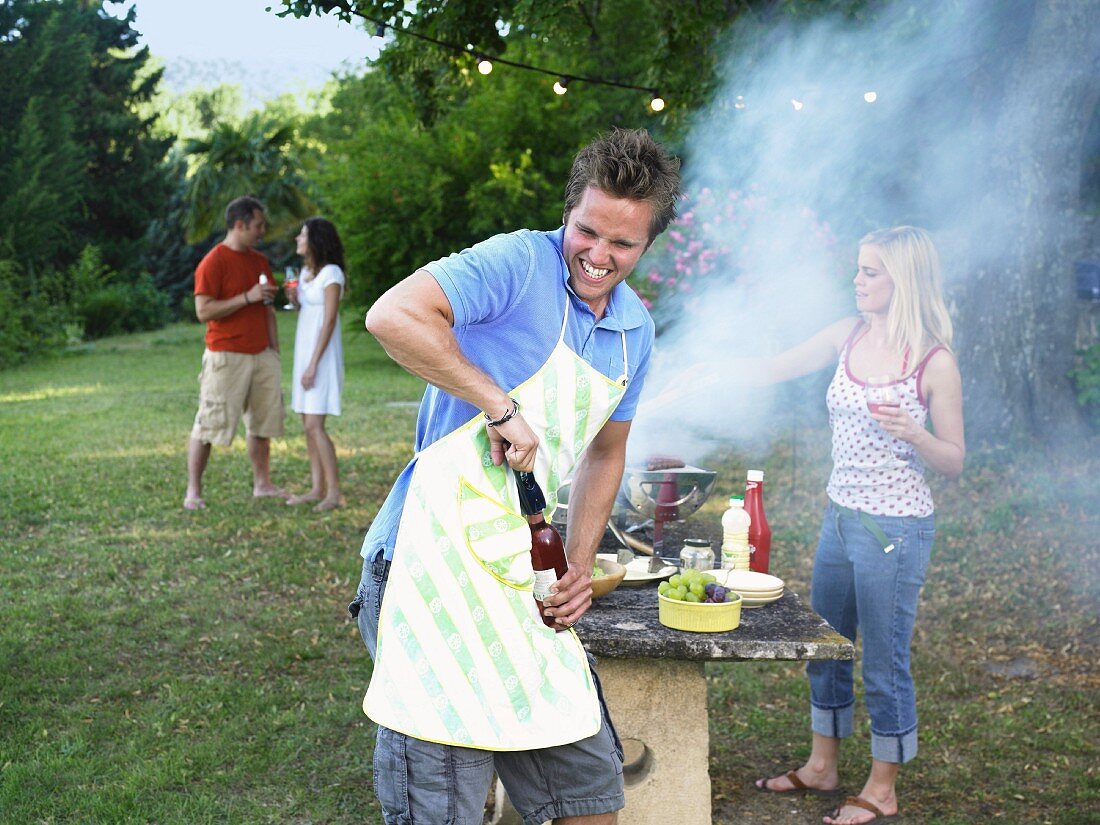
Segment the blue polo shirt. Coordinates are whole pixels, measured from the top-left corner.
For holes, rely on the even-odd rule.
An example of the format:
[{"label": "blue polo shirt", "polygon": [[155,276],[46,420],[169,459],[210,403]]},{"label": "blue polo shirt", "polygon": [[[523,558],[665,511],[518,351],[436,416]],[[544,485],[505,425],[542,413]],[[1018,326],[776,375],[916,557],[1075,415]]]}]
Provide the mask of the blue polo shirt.
[{"label": "blue polo shirt", "polygon": [[[454,318],[453,332],[464,355],[503,388],[511,390],[535,373],[545,362],[559,339],[567,301],[569,313],[564,342],[588,363],[614,381],[624,373],[621,333],[625,333],[628,359],[628,389],[610,419],[622,422],[633,419],[649,364],[654,338],[654,322],[636,294],[623,282],[613,288],[604,317],[598,321],[586,303],[576,296],[568,284],[569,271],[562,254],[564,227],[552,232],[524,230],[494,237],[422,267],[434,277],[449,299]],[[419,452],[483,412],[472,405],[429,384],[422,399],[417,419],[415,449]],[[365,537],[361,555],[372,559],[381,551],[391,559],[405,498],[416,461],[415,456],[398,478]]]}]

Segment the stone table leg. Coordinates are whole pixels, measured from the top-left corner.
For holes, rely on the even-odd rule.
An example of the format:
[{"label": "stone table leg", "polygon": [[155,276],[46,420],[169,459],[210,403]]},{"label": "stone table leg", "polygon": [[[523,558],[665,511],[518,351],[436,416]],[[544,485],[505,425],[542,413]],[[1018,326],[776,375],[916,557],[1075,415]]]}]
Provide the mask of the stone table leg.
[{"label": "stone table leg", "polygon": [[672,810],[677,825],[711,825],[711,786],[709,776],[709,736],[706,681],[702,662],[660,659],[615,659],[601,656],[597,668],[617,732],[624,743],[627,764],[624,776],[626,791],[626,807],[619,815],[619,825],[669,825]]},{"label": "stone table leg", "polygon": [[[626,764],[624,771],[626,806],[617,817],[619,825],[695,825],[711,825],[711,786],[709,776],[709,738],[707,694],[703,662],[649,659],[617,659],[601,657],[597,669],[616,729],[624,744]],[[493,825],[518,825],[520,820],[498,781],[496,788],[496,811],[490,820]]]}]

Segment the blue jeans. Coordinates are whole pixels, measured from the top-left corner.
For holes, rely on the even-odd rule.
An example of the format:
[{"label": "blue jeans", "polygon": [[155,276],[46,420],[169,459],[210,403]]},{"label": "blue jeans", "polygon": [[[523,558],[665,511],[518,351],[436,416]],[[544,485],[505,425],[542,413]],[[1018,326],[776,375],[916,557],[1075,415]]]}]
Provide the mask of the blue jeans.
[{"label": "blue jeans", "polygon": [[[871,721],[873,759],[894,763],[907,762],[917,754],[917,719],[915,689],[910,671],[910,647],[920,591],[924,581],[934,535],[934,516],[918,517],[871,516],[895,547],[889,553],[858,519],[844,514],[830,501],[823,520],[815,560],[811,590],[811,606],[841,634],[855,643],[858,629],[862,636],[862,671],[867,708]],[[854,702],[853,661],[812,661],[806,666],[810,682],[812,731],[828,737],[843,738],[852,735]]]},{"label": "blue jeans", "polygon": [[[514,807],[523,816],[525,825],[537,825],[561,817],[608,813],[625,807],[622,746],[611,722],[591,655],[589,663],[601,705],[603,724],[596,734],[580,742],[532,751],[496,752],[424,742],[379,725],[374,756],[374,787],[387,825],[410,825],[414,823],[482,825],[487,792],[495,769]],[[378,621],[388,575],[388,565],[380,560],[365,562],[357,597],[359,630],[373,659],[376,653]]]}]

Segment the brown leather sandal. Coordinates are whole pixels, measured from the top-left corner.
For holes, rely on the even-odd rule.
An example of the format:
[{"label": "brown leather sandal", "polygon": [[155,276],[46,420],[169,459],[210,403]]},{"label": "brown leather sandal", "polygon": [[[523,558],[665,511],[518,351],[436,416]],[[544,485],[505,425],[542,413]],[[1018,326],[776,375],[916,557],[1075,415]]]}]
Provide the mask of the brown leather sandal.
[{"label": "brown leather sandal", "polygon": [[889,815],[886,814],[874,804],[858,796],[850,796],[845,799],[843,803],[828,814],[832,819],[838,817],[842,808],[846,806],[858,807],[868,811],[874,815],[874,819],[866,822],[890,821],[898,819],[900,815],[897,813]]},{"label": "brown leather sandal", "polygon": [[789,770],[784,777],[791,783],[792,787],[787,789],[773,789],[767,785],[770,778],[765,778],[753,783],[757,791],[777,794],[804,793],[816,796],[829,797],[834,797],[843,792],[839,789],[828,790],[811,787],[805,784],[798,776],[796,770]]}]

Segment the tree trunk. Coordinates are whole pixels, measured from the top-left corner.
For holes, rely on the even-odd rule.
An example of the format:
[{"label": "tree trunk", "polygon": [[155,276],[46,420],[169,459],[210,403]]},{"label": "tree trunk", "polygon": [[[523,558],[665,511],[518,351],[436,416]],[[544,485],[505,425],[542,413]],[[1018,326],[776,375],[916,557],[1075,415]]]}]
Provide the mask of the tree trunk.
[{"label": "tree trunk", "polygon": [[989,147],[991,178],[977,209],[987,222],[988,232],[976,232],[970,246],[974,276],[959,294],[961,317],[958,346],[964,376],[968,426],[979,440],[1000,440],[1013,435],[1033,435],[1048,443],[1082,436],[1083,421],[1067,371],[1073,366],[1076,318],[1074,261],[1085,255],[1088,223],[1080,208],[1085,136],[1100,95],[1100,0],[1037,0],[1024,45],[1009,68],[997,117],[994,146]]}]

